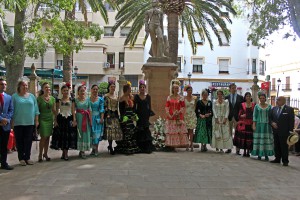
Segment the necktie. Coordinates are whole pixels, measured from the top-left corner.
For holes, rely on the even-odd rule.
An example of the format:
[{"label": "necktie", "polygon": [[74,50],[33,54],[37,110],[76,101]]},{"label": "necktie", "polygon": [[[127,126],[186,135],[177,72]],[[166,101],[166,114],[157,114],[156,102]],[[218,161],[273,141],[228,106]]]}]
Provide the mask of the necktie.
[{"label": "necktie", "polygon": [[278,119],[281,113],[281,107],[278,107],[277,113],[277,117]]},{"label": "necktie", "polygon": [[0,93],[0,99],[1,107],[3,107],[4,102],[3,93]]},{"label": "necktie", "polygon": [[235,105],[235,94],[232,94],[232,99],[231,100],[233,108]]}]

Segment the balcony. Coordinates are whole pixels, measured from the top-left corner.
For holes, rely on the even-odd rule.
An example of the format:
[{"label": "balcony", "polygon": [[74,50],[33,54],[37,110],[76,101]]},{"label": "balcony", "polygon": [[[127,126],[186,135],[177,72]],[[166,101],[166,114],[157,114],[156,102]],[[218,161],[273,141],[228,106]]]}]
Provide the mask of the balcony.
[{"label": "balcony", "polygon": [[276,91],[276,85],[271,85],[271,91]]},{"label": "balcony", "polygon": [[280,85],[282,86],[282,91],[291,91],[291,85],[289,84],[284,84]]}]

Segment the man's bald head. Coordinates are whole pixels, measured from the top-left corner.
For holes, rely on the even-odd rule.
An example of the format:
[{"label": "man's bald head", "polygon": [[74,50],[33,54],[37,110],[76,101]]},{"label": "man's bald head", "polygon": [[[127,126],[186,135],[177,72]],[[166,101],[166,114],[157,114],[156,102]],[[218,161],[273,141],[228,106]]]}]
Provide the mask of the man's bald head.
[{"label": "man's bald head", "polygon": [[278,106],[282,106],[285,105],[286,101],[286,98],[282,96],[279,96],[277,99],[277,104]]}]

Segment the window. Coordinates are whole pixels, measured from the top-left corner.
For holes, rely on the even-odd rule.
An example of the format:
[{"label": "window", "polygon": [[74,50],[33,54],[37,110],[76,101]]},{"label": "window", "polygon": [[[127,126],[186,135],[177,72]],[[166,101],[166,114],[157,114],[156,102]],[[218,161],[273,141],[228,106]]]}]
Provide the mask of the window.
[{"label": "window", "polygon": [[63,60],[57,60],[57,66],[63,66]]},{"label": "window", "polygon": [[107,62],[110,63],[110,68],[115,68],[115,53],[107,53]]},{"label": "window", "polygon": [[219,59],[219,73],[229,73],[229,69],[228,71],[229,67],[229,59]]},{"label": "window", "polygon": [[283,90],[291,90],[290,83],[290,76],[287,76],[286,79],[286,84],[284,85],[282,85]]},{"label": "window", "polygon": [[[272,80],[271,91],[275,91],[276,90],[275,87],[275,80],[276,82],[275,78],[272,78]],[[272,105],[273,105],[273,104],[272,103]]]},{"label": "window", "polygon": [[130,31],[130,27],[121,27],[120,34],[120,36],[126,37],[126,35],[127,37]]},{"label": "window", "polygon": [[119,52],[119,68],[122,69],[126,66],[124,66],[124,62],[125,58],[124,60],[125,54],[124,52]]},{"label": "window", "polygon": [[104,36],[114,36],[114,33],[112,31],[112,27],[104,27]]},{"label": "window", "polygon": [[223,31],[219,31],[219,34],[222,42],[221,46],[229,46],[229,42],[227,40],[225,35]]},{"label": "window", "polygon": [[256,74],[256,67],[257,69],[256,65],[257,67],[257,63],[256,59],[252,59],[252,73],[255,74]]},{"label": "window", "polygon": [[195,41],[197,45],[203,45],[203,42],[200,36],[199,32],[195,31],[197,32],[194,32]]},{"label": "window", "polygon": [[126,80],[131,82],[131,87],[138,87],[138,75],[124,75]]},{"label": "window", "polygon": [[202,73],[203,71],[202,72],[203,68],[202,70],[203,64],[203,58],[193,58],[193,72],[198,72]]},{"label": "window", "polygon": [[263,60],[262,62],[260,59],[260,63],[259,74],[261,75],[265,75],[265,70],[264,67],[265,69],[265,64]]},{"label": "window", "polygon": [[181,64],[182,60],[181,62],[182,58],[180,57],[177,58],[178,71],[181,72]]},{"label": "window", "polygon": [[56,66],[63,66],[63,54],[56,54]]},{"label": "window", "polygon": [[109,3],[105,2],[104,6],[107,12],[108,11],[114,11],[112,7],[111,7]]}]

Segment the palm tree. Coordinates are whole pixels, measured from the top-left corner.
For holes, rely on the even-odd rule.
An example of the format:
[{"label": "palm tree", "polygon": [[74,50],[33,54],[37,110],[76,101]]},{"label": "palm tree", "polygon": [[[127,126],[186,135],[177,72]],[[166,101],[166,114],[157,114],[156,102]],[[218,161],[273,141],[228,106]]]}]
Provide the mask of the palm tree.
[{"label": "palm tree", "polygon": [[[222,15],[221,7],[225,7],[228,12],[235,15],[236,13],[231,4],[232,0],[159,0],[160,6],[163,11],[167,16],[168,22],[168,39],[169,41],[171,61],[176,64],[178,55],[178,37],[179,23],[182,29],[182,35],[186,29],[186,31],[194,54],[197,50],[197,46],[194,35],[195,27],[203,42],[207,39],[212,50],[213,48],[213,44],[209,29],[210,28],[218,39],[218,43],[222,46],[222,40],[218,30],[221,29],[228,42],[231,36],[231,32],[227,27],[226,21],[231,22],[229,15]],[[152,0],[118,0],[117,2],[121,7],[116,17],[116,23],[113,28],[114,32],[119,26],[125,26],[132,23],[131,29],[125,41],[125,45],[129,44],[133,47],[140,31],[144,25],[144,13],[151,8]],[[145,40],[147,39],[147,34]]]}]

